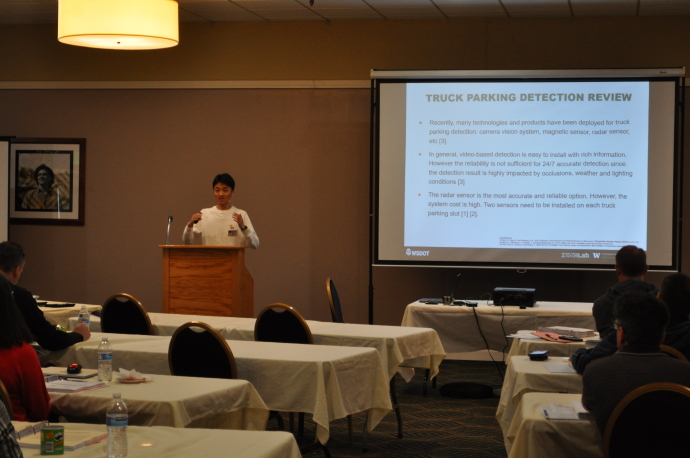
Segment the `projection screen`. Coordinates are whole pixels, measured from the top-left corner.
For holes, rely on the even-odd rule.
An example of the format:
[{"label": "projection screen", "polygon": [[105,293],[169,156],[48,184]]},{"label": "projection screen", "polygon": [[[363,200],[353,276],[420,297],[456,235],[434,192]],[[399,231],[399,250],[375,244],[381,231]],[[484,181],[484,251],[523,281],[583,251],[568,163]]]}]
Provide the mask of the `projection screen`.
[{"label": "projection screen", "polygon": [[657,270],[677,270],[679,261],[679,177],[681,118],[680,102],[684,83],[684,69],[623,70],[491,71],[372,71],[375,190],[374,265],[471,266],[592,269],[612,268],[615,253],[624,245],[635,245],[646,249],[650,266]]}]

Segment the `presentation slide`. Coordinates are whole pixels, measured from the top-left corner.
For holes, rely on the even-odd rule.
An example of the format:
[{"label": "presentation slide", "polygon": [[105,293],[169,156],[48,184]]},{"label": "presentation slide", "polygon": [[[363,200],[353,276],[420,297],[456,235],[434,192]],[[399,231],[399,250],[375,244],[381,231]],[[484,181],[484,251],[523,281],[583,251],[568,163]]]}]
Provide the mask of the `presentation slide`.
[{"label": "presentation slide", "polygon": [[[616,250],[627,244],[650,250],[651,229],[659,223],[663,233],[653,233],[664,241],[652,242],[656,260],[671,264],[673,223],[673,97],[667,108],[669,84],[658,101],[652,96],[651,81],[632,81],[430,82],[382,85],[380,187],[379,254],[391,260],[548,263],[563,264],[612,264]],[[662,203],[665,221],[650,223],[649,209],[660,204],[654,201],[660,191],[650,192],[650,186],[661,186],[670,201]],[[649,113],[662,114],[671,126],[656,132]]]}]

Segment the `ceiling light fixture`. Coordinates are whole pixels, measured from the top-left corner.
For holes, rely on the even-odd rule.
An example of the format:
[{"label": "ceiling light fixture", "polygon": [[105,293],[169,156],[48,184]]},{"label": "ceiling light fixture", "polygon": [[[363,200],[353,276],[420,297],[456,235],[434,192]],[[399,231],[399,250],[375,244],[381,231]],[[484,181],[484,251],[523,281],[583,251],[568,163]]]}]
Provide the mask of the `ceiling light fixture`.
[{"label": "ceiling light fixture", "polygon": [[59,0],[58,23],[58,41],[71,45],[97,48],[129,50],[166,48],[175,46],[179,43],[178,24],[178,3],[172,0]]}]

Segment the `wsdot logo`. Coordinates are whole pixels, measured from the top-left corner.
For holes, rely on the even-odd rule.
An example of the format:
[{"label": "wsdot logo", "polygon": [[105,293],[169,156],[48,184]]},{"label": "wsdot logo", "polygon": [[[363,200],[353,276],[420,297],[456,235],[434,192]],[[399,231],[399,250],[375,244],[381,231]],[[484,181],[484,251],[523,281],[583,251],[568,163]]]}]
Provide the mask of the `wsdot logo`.
[{"label": "wsdot logo", "polygon": [[406,251],[407,256],[429,256],[430,252],[431,251],[414,251],[408,248]]}]

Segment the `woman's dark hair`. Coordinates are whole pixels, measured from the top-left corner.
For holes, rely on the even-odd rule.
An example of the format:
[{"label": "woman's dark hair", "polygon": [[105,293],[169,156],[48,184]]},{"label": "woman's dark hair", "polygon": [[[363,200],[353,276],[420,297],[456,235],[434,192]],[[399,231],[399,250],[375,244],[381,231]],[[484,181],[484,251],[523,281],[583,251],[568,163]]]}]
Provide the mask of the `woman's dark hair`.
[{"label": "woman's dark hair", "polygon": [[0,348],[6,349],[23,344],[33,342],[34,339],[14,301],[11,285],[10,281],[0,274]]},{"label": "woman's dark hair", "polygon": [[234,192],[235,185],[235,181],[232,177],[232,176],[227,173],[217,174],[213,181],[212,187],[215,188],[216,184],[221,183],[226,185],[232,189]]},{"label": "woman's dark hair", "polygon": [[38,185],[38,173],[42,170],[43,170],[47,171],[50,176],[50,183],[51,187],[53,183],[55,179],[55,175],[51,168],[44,164],[41,164],[35,169],[34,174],[34,179]]}]

